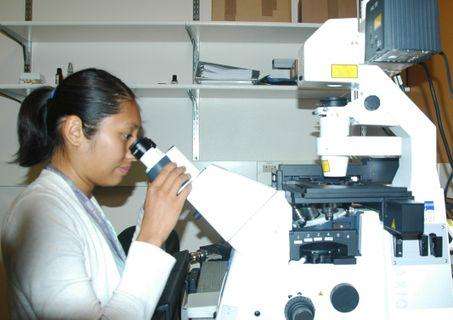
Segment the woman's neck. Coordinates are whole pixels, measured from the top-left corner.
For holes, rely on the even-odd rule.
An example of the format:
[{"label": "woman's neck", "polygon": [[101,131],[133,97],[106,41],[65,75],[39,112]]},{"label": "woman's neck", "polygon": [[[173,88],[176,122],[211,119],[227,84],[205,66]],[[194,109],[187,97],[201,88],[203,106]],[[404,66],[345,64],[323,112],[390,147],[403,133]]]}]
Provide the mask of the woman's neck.
[{"label": "woman's neck", "polygon": [[91,198],[92,192],[94,188],[94,184],[92,183],[82,175],[65,155],[60,152],[55,152],[50,161],[51,165],[60,171],[74,183],[76,187],[82,191],[88,198]]}]

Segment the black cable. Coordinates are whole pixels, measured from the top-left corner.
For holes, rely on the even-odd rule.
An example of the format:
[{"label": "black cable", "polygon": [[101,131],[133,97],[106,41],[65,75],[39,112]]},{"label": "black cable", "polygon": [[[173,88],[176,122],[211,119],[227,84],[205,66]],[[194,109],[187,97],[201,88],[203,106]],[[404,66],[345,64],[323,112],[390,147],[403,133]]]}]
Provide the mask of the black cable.
[{"label": "black cable", "polygon": [[[436,119],[439,130],[440,135],[447,155],[450,166],[453,170],[453,160],[452,156],[446,136],[440,111],[440,107],[439,103],[433,82],[426,63],[422,62],[419,64],[423,67],[425,74],[426,78],[429,84],[430,92],[432,97],[435,110]],[[445,199],[448,191],[449,183],[445,186],[444,193]],[[450,181],[452,179],[447,179]]]},{"label": "black cable", "polygon": [[[447,55],[443,52],[438,53],[441,55],[444,61],[444,63],[446,71],[447,80],[448,84],[448,88],[450,92],[451,98],[453,98],[453,87],[451,75],[450,68]],[[447,196],[449,186],[453,178],[453,167],[451,167],[451,171],[452,170],[447,181],[446,186],[444,192],[446,197],[446,194]]]},{"label": "black cable", "polygon": [[452,171],[451,171],[448,179],[447,180],[446,185],[444,191],[444,195],[447,200],[447,197],[449,186],[453,178],[453,166],[451,169]]},{"label": "black cable", "polygon": [[449,64],[447,56],[444,52],[440,52],[439,54],[441,55],[444,61],[446,72],[448,84],[449,90],[452,97],[453,99],[453,88],[452,81]]}]

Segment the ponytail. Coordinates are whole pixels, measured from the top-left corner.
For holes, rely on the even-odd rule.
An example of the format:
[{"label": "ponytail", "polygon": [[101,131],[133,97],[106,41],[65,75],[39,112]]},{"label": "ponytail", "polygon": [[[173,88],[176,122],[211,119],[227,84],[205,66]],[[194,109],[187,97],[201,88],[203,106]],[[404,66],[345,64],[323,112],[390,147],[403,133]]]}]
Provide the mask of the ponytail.
[{"label": "ponytail", "polygon": [[47,127],[47,114],[49,102],[53,91],[52,87],[47,86],[36,89],[28,95],[22,103],[19,112],[17,123],[17,129],[19,144],[19,149],[15,156],[15,162],[24,167],[29,167],[48,159],[52,153],[53,149],[53,145],[52,141],[49,137]]}]

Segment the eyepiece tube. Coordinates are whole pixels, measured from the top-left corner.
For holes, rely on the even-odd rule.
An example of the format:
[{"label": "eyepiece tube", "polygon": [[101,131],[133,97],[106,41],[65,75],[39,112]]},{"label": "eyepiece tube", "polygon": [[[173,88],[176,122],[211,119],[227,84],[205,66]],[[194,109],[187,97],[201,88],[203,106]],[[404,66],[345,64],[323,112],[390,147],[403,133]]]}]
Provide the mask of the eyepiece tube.
[{"label": "eyepiece tube", "polygon": [[156,144],[150,139],[146,137],[143,137],[134,142],[130,148],[130,150],[133,156],[138,160],[150,149],[156,147]]},{"label": "eyepiece tube", "polygon": [[151,180],[154,180],[166,165],[171,162],[169,158],[162,152],[157,148],[155,143],[149,138],[144,137],[137,140],[130,148],[131,152],[134,157],[145,165],[146,169],[146,173]]}]

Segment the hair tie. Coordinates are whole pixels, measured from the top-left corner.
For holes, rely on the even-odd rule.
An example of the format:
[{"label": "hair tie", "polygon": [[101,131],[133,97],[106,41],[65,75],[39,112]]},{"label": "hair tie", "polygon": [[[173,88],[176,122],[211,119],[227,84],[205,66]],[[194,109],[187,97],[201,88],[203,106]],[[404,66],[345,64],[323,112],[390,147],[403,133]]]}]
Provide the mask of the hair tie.
[{"label": "hair tie", "polygon": [[50,99],[53,99],[55,95],[56,89],[55,87],[51,92],[50,97]]}]

